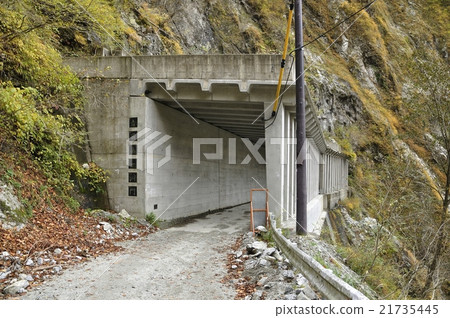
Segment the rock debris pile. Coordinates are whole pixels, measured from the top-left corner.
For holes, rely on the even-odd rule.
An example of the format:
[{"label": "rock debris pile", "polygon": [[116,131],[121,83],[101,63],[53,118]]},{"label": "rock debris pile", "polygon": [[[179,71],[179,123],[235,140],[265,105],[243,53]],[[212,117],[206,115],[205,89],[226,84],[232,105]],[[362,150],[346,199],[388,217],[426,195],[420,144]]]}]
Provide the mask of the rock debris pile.
[{"label": "rock debris pile", "polygon": [[227,267],[228,273],[222,282],[234,285],[237,292],[235,299],[258,300],[268,299],[275,300],[314,300],[323,298],[312,286],[306,278],[298,271],[293,268],[289,261],[269,238],[269,243],[258,239],[270,237],[269,232],[263,227],[258,227],[256,239],[251,232],[238,239],[232,248],[234,252],[229,254]]}]

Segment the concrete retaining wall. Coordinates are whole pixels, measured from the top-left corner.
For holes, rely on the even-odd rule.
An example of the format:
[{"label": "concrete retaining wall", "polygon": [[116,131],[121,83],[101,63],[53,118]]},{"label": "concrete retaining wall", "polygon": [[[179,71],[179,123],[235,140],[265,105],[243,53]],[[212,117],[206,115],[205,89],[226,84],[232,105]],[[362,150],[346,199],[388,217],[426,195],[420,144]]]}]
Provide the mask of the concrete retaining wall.
[{"label": "concrete retaining wall", "polygon": [[272,216],[271,219],[271,223],[274,239],[277,245],[295,267],[300,270],[305,277],[328,299],[335,300],[367,300],[368,298],[363,294],[336,276],[331,271],[326,269],[319,263],[310,256],[299,249],[294,243],[287,239],[281,234],[281,230],[276,228],[276,223]]}]

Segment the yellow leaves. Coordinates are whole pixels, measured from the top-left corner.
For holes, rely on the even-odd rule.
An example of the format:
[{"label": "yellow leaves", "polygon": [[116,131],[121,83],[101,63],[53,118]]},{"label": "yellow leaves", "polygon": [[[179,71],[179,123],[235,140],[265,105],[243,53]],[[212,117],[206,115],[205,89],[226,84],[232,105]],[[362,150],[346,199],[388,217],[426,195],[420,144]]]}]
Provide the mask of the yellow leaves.
[{"label": "yellow leaves", "polygon": [[142,42],[142,37],[137,34],[136,30],[131,27],[127,27],[125,30],[125,32],[130,40],[135,42],[140,43]]},{"label": "yellow leaves", "polygon": [[75,40],[80,44],[83,46],[86,46],[88,44],[86,39],[81,33],[77,32],[75,32]]}]

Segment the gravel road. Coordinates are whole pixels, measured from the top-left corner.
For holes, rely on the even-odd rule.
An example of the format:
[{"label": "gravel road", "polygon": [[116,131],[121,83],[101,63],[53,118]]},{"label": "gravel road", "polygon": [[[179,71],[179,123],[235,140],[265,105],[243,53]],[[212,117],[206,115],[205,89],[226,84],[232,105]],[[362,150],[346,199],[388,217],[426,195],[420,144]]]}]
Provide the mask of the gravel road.
[{"label": "gravel road", "polygon": [[102,256],[90,261],[63,271],[61,275],[55,277],[40,286],[29,291],[22,299],[101,299],[105,300],[122,299],[233,299],[236,293],[233,287],[219,282],[226,274],[226,258],[231,246],[241,234],[248,232],[249,220],[248,205],[243,205],[231,209],[196,219],[187,224],[159,231],[137,241],[129,241],[123,244],[125,250],[119,254]]}]

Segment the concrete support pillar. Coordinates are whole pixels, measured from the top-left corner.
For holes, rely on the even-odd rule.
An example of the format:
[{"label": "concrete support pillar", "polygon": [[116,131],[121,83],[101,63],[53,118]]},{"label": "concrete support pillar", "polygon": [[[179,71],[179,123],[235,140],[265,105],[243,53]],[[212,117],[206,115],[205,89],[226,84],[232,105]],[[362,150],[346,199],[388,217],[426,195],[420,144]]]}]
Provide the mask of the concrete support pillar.
[{"label": "concrete support pillar", "polygon": [[[272,120],[266,121],[266,126],[271,125],[265,130],[266,146],[266,175],[267,185],[270,194],[269,203],[269,208],[276,218],[285,219],[287,211],[284,206],[284,195],[283,195],[285,183],[284,179],[285,177],[285,146],[283,140],[285,137],[285,115],[284,106],[281,104],[278,111],[278,115],[272,125]],[[266,119],[270,117],[272,110],[270,103],[266,103],[264,107],[267,109],[265,116]]]}]

